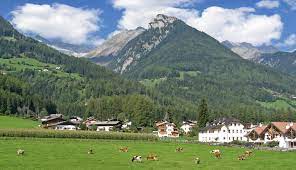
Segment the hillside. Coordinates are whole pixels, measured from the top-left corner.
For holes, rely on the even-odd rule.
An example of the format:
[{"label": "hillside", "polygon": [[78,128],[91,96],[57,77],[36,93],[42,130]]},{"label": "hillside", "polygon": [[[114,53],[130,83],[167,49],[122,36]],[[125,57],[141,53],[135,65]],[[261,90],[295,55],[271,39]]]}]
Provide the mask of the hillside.
[{"label": "hillside", "polygon": [[68,56],[46,45],[25,36],[16,31],[7,21],[0,17],[0,95],[0,113],[7,114],[15,114],[29,117],[33,116],[35,117],[47,114],[58,112],[69,116],[76,115],[85,117],[90,116],[94,116],[100,119],[116,118],[132,120],[135,126],[152,126],[154,121],[162,118],[164,113],[169,110],[176,113],[175,118],[180,120],[181,116],[194,118],[196,111],[196,106],[189,102],[180,99],[168,97],[152,89],[148,89],[139,83],[127,80],[112,72],[85,59]]},{"label": "hillside", "polygon": [[263,64],[276,69],[283,72],[296,76],[296,51],[294,52],[279,52],[271,54],[264,54],[262,55],[258,58],[254,60],[254,61],[258,63]]},{"label": "hillside", "polygon": [[205,96],[217,112],[237,113],[262,111],[262,107],[255,101],[268,102],[276,100],[279,95],[274,95],[276,92],[282,96],[296,95],[296,80],[290,76],[276,71],[267,67],[256,64],[250,61],[245,60],[208,35],[189,26],[179,19],[162,15],[158,15],[150,24],[150,28],[129,42],[118,54],[109,67],[128,78],[138,80],[149,86],[154,86],[162,92],[168,94],[190,101],[198,101]]}]

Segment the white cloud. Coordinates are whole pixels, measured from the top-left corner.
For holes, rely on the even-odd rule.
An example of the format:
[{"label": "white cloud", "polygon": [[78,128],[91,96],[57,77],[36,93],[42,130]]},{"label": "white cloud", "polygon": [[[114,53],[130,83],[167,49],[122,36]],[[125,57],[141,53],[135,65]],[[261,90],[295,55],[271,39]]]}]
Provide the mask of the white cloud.
[{"label": "white cloud", "polygon": [[205,32],[220,41],[227,40],[235,42],[247,42],[255,45],[268,44],[274,39],[280,39],[283,24],[279,15],[273,15],[269,16],[265,15],[255,15],[255,9],[251,8],[245,8],[227,9],[220,7],[209,7],[200,13],[189,5],[197,1],[189,0],[177,0],[173,1],[169,0],[143,0],[139,1],[123,0],[113,0],[113,6],[114,8],[123,10],[123,15],[118,23],[118,29],[134,29],[139,26],[147,28],[150,21],[158,14],[164,14],[176,17],[184,21],[189,25],[197,29]]},{"label": "white cloud", "polygon": [[123,15],[119,22],[118,27],[120,29],[133,29],[139,26],[147,28],[148,24],[151,20],[153,18],[158,14],[164,14],[168,15],[175,16],[183,20],[189,19],[194,17],[198,17],[198,11],[186,8],[184,7],[189,7],[197,1],[195,0],[140,0],[113,0],[113,7],[117,9],[121,9],[125,11],[123,11]]},{"label": "white cloud", "polygon": [[296,0],[283,0],[284,2],[288,4],[291,8],[292,10],[296,10]]},{"label": "white cloud", "polygon": [[251,8],[226,9],[219,7],[209,7],[201,13],[201,17],[197,18],[193,24],[196,28],[207,33],[220,41],[227,40],[234,42],[247,42],[256,45],[269,44],[274,39],[280,39],[283,25],[281,21],[281,17],[278,15],[266,16],[268,15],[254,15],[255,9]]},{"label": "white cloud", "polygon": [[276,44],[277,47],[288,49],[292,49],[295,48],[296,44],[296,34],[290,34],[284,41],[284,42]]},{"label": "white cloud", "polygon": [[92,33],[99,31],[100,27],[100,20],[99,16],[101,12],[96,9],[89,9],[77,8],[62,4],[44,5],[40,5],[27,3],[23,6],[18,7],[15,11],[12,12],[13,17],[12,22],[18,30],[27,33],[33,33],[41,35],[43,37],[51,39],[59,39],[66,43],[79,44],[90,42],[96,42],[100,41],[96,39],[90,39]]},{"label": "white cloud", "polygon": [[264,0],[260,1],[257,3],[256,4],[257,7],[260,8],[265,8],[269,9],[278,8],[280,5],[279,1],[269,0]]}]

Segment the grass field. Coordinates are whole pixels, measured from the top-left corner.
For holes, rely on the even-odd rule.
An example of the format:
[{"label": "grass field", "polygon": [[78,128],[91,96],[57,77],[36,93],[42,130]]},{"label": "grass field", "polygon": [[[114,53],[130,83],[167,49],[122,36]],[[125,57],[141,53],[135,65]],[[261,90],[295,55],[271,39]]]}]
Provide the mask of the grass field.
[{"label": "grass field", "polygon": [[27,69],[32,70],[38,71],[42,71],[45,72],[42,70],[46,69],[49,70],[45,73],[52,74],[53,74],[59,77],[69,77],[78,79],[82,78],[78,75],[80,74],[72,73],[70,74],[65,72],[60,69],[61,70],[57,70],[56,67],[60,67],[58,65],[43,63],[31,58],[29,58],[22,56],[24,57],[6,59],[2,58],[0,58],[0,66],[1,66],[9,70],[13,70],[9,72],[12,72],[19,71]]},{"label": "grass field", "polygon": [[276,102],[257,102],[262,106],[267,108],[278,109],[287,109],[296,110],[296,107],[294,107],[295,105],[295,101],[293,101],[287,102],[286,100],[279,99],[279,100],[274,101]]},{"label": "grass field", "polygon": [[[69,169],[73,170],[80,169],[104,169],[108,170],[117,169],[155,169],[159,170],[172,169],[214,169],[218,170],[227,169],[282,169],[295,169],[296,152],[283,152],[261,151],[254,151],[254,155],[243,161],[238,161],[236,157],[246,149],[225,147],[212,146],[197,144],[185,144],[157,142],[129,141],[84,140],[66,139],[50,139],[28,138],[0,138],[0,169],[54,169]],[[154,153],[158,155],[160,161],[148,161],[144,159],[142,163],[132,163],[130,158],[134,155],[140,155],[145,158],[149,153]],[[222,159],[216,159],[209,153],[209,151],[218,148],[222,151]],[[125,145],[129,147],[129,153],[122,153],[117,150]],[[25,156],[17,156],[16,151],[19,147],[25,150]],[[183,147],[185,152],[179,153],[175,152],[175,147]],[[197,165],[194,162],[194,158],[198,156],[201,160],[201,164]],[[90,155],[86,154],[89,148],[93,149],[96,154]]]},{"label": "grass field", "polygon": [[24,119],[16,117],[4,116],[0,116],[0,129],[4,129],[17,128],[38,128],[39,123],[37,121],[33,121],[28,119]]}]

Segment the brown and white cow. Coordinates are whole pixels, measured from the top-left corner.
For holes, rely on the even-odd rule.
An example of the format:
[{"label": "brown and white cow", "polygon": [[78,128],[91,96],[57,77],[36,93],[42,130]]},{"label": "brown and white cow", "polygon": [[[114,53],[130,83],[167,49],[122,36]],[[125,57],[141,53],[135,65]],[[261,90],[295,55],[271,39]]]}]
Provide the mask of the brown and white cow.
[{"label": "brown and white cow", "polygon": [[121,152],[128,152],[128,147],[123,147],[118,150]]},{"label": "brown and white cow", "polygon": [[213,150],[209,153],[212,153],[216,158],[221,159],[221,153],[219,149],[214,149],[216,150]]}]

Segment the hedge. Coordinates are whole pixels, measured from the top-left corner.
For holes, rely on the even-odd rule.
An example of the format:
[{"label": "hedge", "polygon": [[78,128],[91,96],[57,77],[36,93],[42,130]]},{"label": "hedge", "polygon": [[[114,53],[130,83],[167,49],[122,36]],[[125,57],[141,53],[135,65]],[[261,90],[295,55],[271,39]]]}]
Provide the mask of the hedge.
[{"label": "hedge", "polygon": [[67,131],[36,129],[0,129],[0,137],[22,137],[43,138],[67,138],[88,139],[101,139],[122,140],[145,140],[154,141],[158,140],[158,137],[151,134],[132,133],[114,132],[107,132],[85,131]]}]

